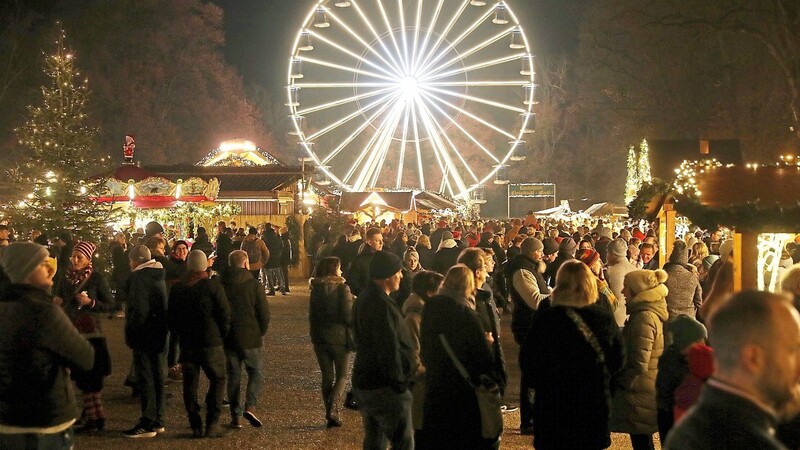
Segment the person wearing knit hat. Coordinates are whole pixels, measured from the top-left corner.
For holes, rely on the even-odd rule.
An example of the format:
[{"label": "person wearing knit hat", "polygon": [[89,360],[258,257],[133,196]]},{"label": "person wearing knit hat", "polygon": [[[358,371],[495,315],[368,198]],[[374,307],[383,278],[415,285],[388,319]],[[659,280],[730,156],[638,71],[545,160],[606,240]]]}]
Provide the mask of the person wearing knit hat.
[{"label": "person wearing knit hat", "polygon": [[75,322],[79,316],[89,314],[98,329],[102,331],[102,327],[97,314],[102,313],[112,313],[115,309],[115,300],[110,288],[106,275],[100,271],[95,271],[93,265],[93,256],[96,249],[95,245],[87,241],[82,241],[74,245],[70,259],[70,265],[63,273],[63,278],[58,281],[54,293],[57,297],[56,301],[62,303],[65,313]]},{"label": "person wearing knit hat", "polygon": [[[194,437],[221,437],[229,431],[219,424],[223,399],[226,389],[226,358],[223,345],[230,330],[231,310],[224,288],[218,280],[209,278],[207,257],[202,250],[192,250],[187,257],[187,267],[189,271],[182,280],[172,287],[169,294],[167,317],[170,332],[175,334],[179,343],[179,352],[184,381],[184,405]],[[201,369],[210,382],[206,398],[206,416],[205,431],[203,435],[203,421],[199,413],[201,409],[197,401],[197,391]]]},{"label": "person wearing knit hat", "polygon": [[49,293],[55,271],[46,248],[34,242],[11,243],[0,253],[0,262],[7,272],[12,283],[4,287],[4,294],[0,306],[0,328],[2,335],[0,342],[0,372],[2,376],[2,394],[0,398],[0,449],[49,448],[71,448],[73,443],[71,428],[75,420],[76,405],[69,371],[91,370],[94,360],[94,353],[90,344],[82,337],[60,308],[54,304],[54,297]]},{"label": "person wearing knit hat", "polygon": [[696,320],[686,315],[681,315],[666,323],[666,329],[672,338],[672,342],[665,350],[658,363],[658,373],[656,379],[657,401],[659,434],[664,441],[668,433],[674,424],[675,390],[689,374],[689,370],[686,355],[687,349],[697,342],[704,342],[707,337],[707,332],[705,326]]},{"label": "person wearing knit hat", "polygon": [[733,239],[728,239],[724,241],[719,245],[719,253],[720,259],[724,261],[732,255],[733,251]]},{"label": "person wearing knit hat", "polygon": [[552,261],[557,253],[559,249],[559,243],[553,238],[548,237],[543,240],[543,260],[547,262],[548,261]]},{"label": "person wearing knit hat", "polygon": [[132,247],[128,255],[128,259],[132,262],[138,264],[144,263],[151,260],[152,258],[149,248],[144,245],[137,245]]},{"label": "person wearing knit hat", "polygon": [[576,258],[591,268],[600,262],[600,256],[598,252],[591,248],[581,249],[576,255]]},{"label": "person wearing knit hat", "polygon": [[605,278],[603,270],[603,264],[599,254],[595,249],[582,249],[577,255],[579,260],[587,266],[595,277],[599,296],[598,302],[601,306],[610,308],[609,311],[613,314],[618,308],[618,301]]},{"label": "person wearing knit hat", "polygon": [[619,327],[622,328],[627,320],[626,303],[625,297],[622,293],[624,277],[628,273],[638,269],[628,260],[628,244],[621,238],[617,238],[609,243],[607,247],[607,267],[605,273],[609,287],[618,301],[618,305],[614,312],[615,319]]},{"label": "person wearing knit hat", "polygon": [[457,243],[450,231],[446,231],[442,233],[442,238],[437,251],[434,255],[431,269],[445,276],[450,267],[455,265],[462,249],[458,247]]},{"label": "person wearing knit hat", "polygon": [[414,444],[414,433],[411,415],[412,395],[409,388],[415,374],[411,372],[415,368],[412,336],[401,312],[390,295],[400,289],[402,263],[396,255],[383,251],[376,251],[372,257],[369,267],[370,280],[353,304],[353,337],[356,344],[356,354],[352,374],[352,391],[363,419],[364,435],[364,448],[382,448],[390,439],[394,448],[411,448]]},{"label": "person wearing knit hat", "polygon": [[625,366],[619,378],[625,387],[614,396],[610,421],[612,431],[630,434],[635,448],[646,448],[652,445],[652,434],[658,431],[657,420],[655,379],[657,374],[658,361],[664,351],[664,323],[669,317],[666,301],[668,290],[664,284],[668,276],[663,270],[635,270],[625,275],[623,293],[626,298],[626,308],[630,317],[622,332],[626,358]]},{"label": "person wearing knit hat", "polygon": [[557,272],[561,265],[566,261],[574,259],[577,249],[576,241],[570,237],[565,237],[560,243],[557,255],[552,262],[548,264],[543,277],[548,281],[548,284],[551,288],[555,286]]},{"label": "person wearing knit hat", "polygon": [[145,238],[153,236],[161,236],[164,231],[163,226],[157,222],[151,221],[146,225],[145,230]]},{"label": "person wearing knit hat", "polygon": [[666,298],[670,320],[682,315],[694,318],[703,301],[702,289],[697,275],[691,269],[695,267],[688,264],[688,251],[686,243],[680,240],[676,240],[669,258],[669,262],[664,265],[664,271],[669,275],[664,285],[670,290]]}]

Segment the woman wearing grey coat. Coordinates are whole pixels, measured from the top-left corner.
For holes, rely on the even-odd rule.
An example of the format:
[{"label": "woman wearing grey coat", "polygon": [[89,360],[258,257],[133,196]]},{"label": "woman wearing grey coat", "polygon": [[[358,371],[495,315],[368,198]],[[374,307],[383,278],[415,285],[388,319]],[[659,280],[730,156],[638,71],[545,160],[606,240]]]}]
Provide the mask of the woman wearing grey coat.
[{"label": "woman wearing grey coat", "polygon": [[703,300],[702,288],[697,275],[689,268],[687,246],[683,241],[675,241],[669,258],[669,262],[665,264],[663,270],[669,274],[665,284],[669,291],[666,298],[670,321],[683,314],[692,318],[696,318],[696,313],[702,304]]}]

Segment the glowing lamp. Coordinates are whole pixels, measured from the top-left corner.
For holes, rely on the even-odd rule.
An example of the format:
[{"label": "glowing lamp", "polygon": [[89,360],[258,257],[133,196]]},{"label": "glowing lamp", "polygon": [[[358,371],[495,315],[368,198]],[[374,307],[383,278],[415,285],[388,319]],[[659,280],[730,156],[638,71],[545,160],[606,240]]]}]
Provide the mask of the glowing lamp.
[{"label": "glowing lamp", "polygon": [[348,0],[337,0],[333,5],[339,8],[346,8],[351,6],[351,2]]},{"label": "glowing lamp", "polygon": [[486,6],[487,2],[483,0],[471,0],[470,3],[470,5],[475,6]]}]

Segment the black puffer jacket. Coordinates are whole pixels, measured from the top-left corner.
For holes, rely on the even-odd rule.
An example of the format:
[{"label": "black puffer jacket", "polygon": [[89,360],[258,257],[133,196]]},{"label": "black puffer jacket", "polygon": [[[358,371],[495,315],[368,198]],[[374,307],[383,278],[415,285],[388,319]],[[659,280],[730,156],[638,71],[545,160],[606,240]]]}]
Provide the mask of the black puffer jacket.
[{"label": "black puffer jacket", "polygon": [[71,383],[65,369],[86,370],[91,369],[94,359],[94,352],[88,341],[81,336],[61,309],[53,304],[53,297],[44,291],[28,285],[14,284],[7,287],[0,298],[0,381],[0,424],[28,428],[36,427],[40,428],[56,426],[74,419],[76,408]]},{"label": "black puffer jacket", "polygon": [[126,293],[127,306],[125,328],[125,342],[131,349],[150,352],[159,352],[165,349],[167,333],[166,313],[167,309],[167,290],[165,280],[165,271],[159,262],[151,260],[133,271],[123,287]]},{"label": "black puffer jacket", "polygon": [[[205,277],[199,279],[185,280],[173,286],[169,298],[168,322],[170,331],[175,332],[179,339],[182,359],[188,352],[200,351],[213,347],[222,346],[230,328],[230,308],[224,288],[217,280]],[[189,273],[190,278],[195,273]]]},{"label": "black puffer jacket", "polygon": [[226,349],[241,352],[247,349],[260,348],[262,344],[262,337],[266,334],[270,319],[269,307],[263,287],[252,275],[249,271],[243,268],[232,268],[221,278],[228,301],[231,313],[230,330],[225,341]]},{"label": "black puffer jacket", "polygon": [[311,280],[311,289],[309,311],[310,332],[312,343],[316,345],[323,345],[344,346],[350,350],[354,350],[352,342],[352,319],[353,295],[342,277],[329,277],[315,278]]}]

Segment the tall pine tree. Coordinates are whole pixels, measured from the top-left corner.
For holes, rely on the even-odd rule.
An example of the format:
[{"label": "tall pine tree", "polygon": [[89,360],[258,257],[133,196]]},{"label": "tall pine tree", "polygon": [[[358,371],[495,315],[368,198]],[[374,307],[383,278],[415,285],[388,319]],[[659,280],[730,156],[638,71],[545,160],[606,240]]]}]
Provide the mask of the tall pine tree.
[{"label": "tall pine tree", "polygon": [[634,146],[630,146],[628,151],[627,164],[627,172],[625,194],[625,205],[629,204],[636,197],[637,193],[641,186],[641,180],[639,176],[637,155]]},{"label": "tall pine tree", "polygon": [[645,138],[640,144],[640,148],[638,160],[638,174],[641,184],[650,184],[652,180],[649,158],[649,147]]},{"label": "tall pine tree", "polygon": [[41,105],[28,107],[28,118],[24,125],[15,130],[19,143],[27,152],[25,159],[9,172],[9,178],[19,190],[17,198],[5,206],[6,213],[17,230],[37,229],[51,233],[66,230],[81,239],[98,239],[111,215],[110,207],[93,202],[104,186],[103,180],[95,176],[106,171],[109,161],[94,156],[95,140],[98,130],[87,124],[88,79],[82,77],[76,66],[74,53],[68,49],[64,31],[60,30],[51,54],[45,56],[44,71],[49,81],[41,88]]}]

